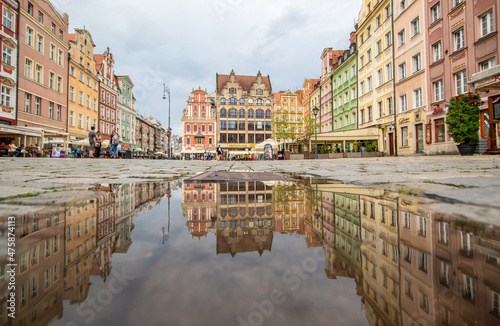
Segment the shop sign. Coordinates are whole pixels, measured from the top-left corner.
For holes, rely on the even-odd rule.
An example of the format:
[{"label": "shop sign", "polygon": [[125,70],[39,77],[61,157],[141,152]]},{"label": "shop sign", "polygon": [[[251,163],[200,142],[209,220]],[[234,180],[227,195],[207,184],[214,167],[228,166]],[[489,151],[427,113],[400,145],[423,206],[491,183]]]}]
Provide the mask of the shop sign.
[{"label": "shop sign", "polygon": [[494,120],[500,120],[500,97],[497,101],[493,102],[493,114]]},{"label": "shop sign", "polygon": [[426,143],[428,144],[432,143],[432,123],[431,125],[430,123],[425,125],[425,133]]}]

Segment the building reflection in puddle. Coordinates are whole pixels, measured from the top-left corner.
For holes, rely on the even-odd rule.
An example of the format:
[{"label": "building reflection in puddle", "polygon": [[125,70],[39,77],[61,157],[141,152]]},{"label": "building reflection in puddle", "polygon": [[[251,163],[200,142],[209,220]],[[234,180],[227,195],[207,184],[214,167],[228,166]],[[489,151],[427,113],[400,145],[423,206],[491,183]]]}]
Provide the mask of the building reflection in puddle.
[{"label": "building reflection in puddle", "polygon": [[[304,248],[323,248],[325,257],[324,274],[327,279],[352,278],[368,324],[401,325],[433,324],[446,325],[491,325],[500,323],[500,242],[499,227],[433,212],[419,205],[416,197],[401,197],[383,190],[306,180],[302,183],[252,182],[224,183],[182,183],[182,212],[192,237],[201,241],[211,234],[215,235],[215,250],[218,255],[270,255],[278,235],[285,234],[304,242]],[[33,325],[46,325],[63,316],[63,304],[78,305],[87,300],[92,285],[90,278],[94,276],[106,281],[112,273],[113,254],[127,254],[132,243],[136,212],[151,210],[167,197],[170,219],[170,195],[181,184],[169,182],[102,186],[70,207],[32,208],[36,206],[22,207],[23,213],[15,215],[16,255],[16,322],[8,318],[9,256],[4,253],[0,260],[0,324]],[[0,227],[2,246],[7,243],[7,219],[2,217]],[[162,231],[164,244],[168,240],[171,220],[166,220]]]},{"label": "building reflection in puddle", "polygon": [[204,238],[210,232],[216,235],[217,254],[235,254],[254,251],[260,255],[271,250],[274,233],[303,235],[308,247],[323,247],[326,259],[325,274],[327,278],[345,277],[355,279],[356,292],[364,306],[369,325],[419,325],[428,324],[451,325],[491,325],[500,323],[500,286],[497,281],[500,276],[500,230],[498,226],[485,224],[430,211],[419,205],[417,198],[403,197],[378,189],[315,182],[310,179],[305,186],[289,183],[238,182],[234,183],[184,183],[182,210],[193,238]]},{"label": "building reflection in puddle", "polygon": [[[16,240],[14,262],[10,261],[6,247],[0,258],[0,325],[10,324],[17,325],[48,325],[52,320],[61,318],[63,314],[63,301],[67,301],[71,304],[78,304],[86,301],[91,284],[90,276],[100,276],[105,282],[112,268],[112,254],[126,254],[132,242],[131,234],[135,224],[134,218],[137,211],[148,210],[157,205],[163,197],[170,197],[171,183],[145,183],[143,184],[108,185],[98,187],[83,199],[74,203],[68,207],[58,207],[42,208],[31,206],[23,208],[24,214],[14,215],[16,227],[14,231]],[[10,276],[7,272],[11,267],[15,263],[16,269],[14,296],[16,300],[15,320],[10,318],[8,284]],[[8,236],[7,215],[0,218],[0,239],[6,245]]]}]

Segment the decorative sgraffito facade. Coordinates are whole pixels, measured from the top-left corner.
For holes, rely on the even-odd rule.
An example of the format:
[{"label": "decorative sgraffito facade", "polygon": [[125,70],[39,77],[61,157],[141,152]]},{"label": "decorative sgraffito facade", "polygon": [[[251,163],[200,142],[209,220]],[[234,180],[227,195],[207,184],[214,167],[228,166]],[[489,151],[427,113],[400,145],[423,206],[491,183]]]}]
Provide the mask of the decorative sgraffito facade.
[{"label": "decorative sgraffito facade", "polygon": [[94,49],[95,45],[89,32],[83,29],[75,29],[75,33],[69,35],[69,52],[70,56],[69,65],[68,126],[68,131],[71,140],[79,140],[86,139],[92,126],[98,127],[98,108],[99,86],[99,80],[96,74],[94,56]]},{"label": "decorative sgraffito facade", "polygon": [[272,138],[272,114],[273,96],[271,84],[269,76],[262,76],[260,70],[256,76],[248,76],[236,75],[232,70],[230,75],[223,75],[217,74],[217,92],[216,96],[217,116],[217,143],[224,151],[228,151],[229,154],[242,155],[248,154],[250,149],[256,144],[263,142],[265,139]]}]

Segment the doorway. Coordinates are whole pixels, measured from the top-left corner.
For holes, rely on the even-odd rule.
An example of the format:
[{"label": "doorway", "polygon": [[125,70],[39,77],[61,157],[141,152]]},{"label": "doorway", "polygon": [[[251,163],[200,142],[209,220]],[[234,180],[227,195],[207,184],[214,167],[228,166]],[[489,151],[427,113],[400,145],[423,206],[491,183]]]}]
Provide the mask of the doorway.
[{"label": "doorway", "polygon": [[390,133],[388,134],[389,138],[389,154],[390,156],[394,156],[394,133]]},{"label": "doorway", "polygon": [[416,125],[416,153],[423,153],[424,151],[424,139],[423,128],[423,124],[420,124]]}]

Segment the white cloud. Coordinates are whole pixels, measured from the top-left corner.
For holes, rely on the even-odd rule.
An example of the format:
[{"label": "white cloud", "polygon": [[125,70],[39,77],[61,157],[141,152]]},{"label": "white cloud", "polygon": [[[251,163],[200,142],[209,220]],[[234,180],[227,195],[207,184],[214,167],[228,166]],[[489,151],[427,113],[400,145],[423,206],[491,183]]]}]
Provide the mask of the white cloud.
[{"label": "white cloud", "polygon": [[75,0],[52,0],[59,10],[68,13],[70,20],[70,33],[75,28],[86,28],[91,33],[96,44],[96,53],[102,53],[109,46],[115,58],[115,73],[119,75],[129,75],[135,85],[134,94],[138,100],[137,106],[140,113],[155,116],[166,126],[168,119],[167,105],[162,99],[163,82],[171,89],[171,126],[176,134],[180,134],[180,119],[191,89],[200,86],[210,92],[215,90],[215,73],[228,74],[233,68],[237,74],[252,75],[259,71],[270,76],[274,91],[300,89],[305,78],[317,78],[321,72],[319,55],[325,47],[348,48],[349,33],[354,30],[354,20],[360,9],[361,1],[332,0],[328,1],[314,0],[306,2],[297,0],[250,1],[236,0],[189,0],[181,1],[147,0],[138,2],[131,0],[87,0],[83,2]]}]

